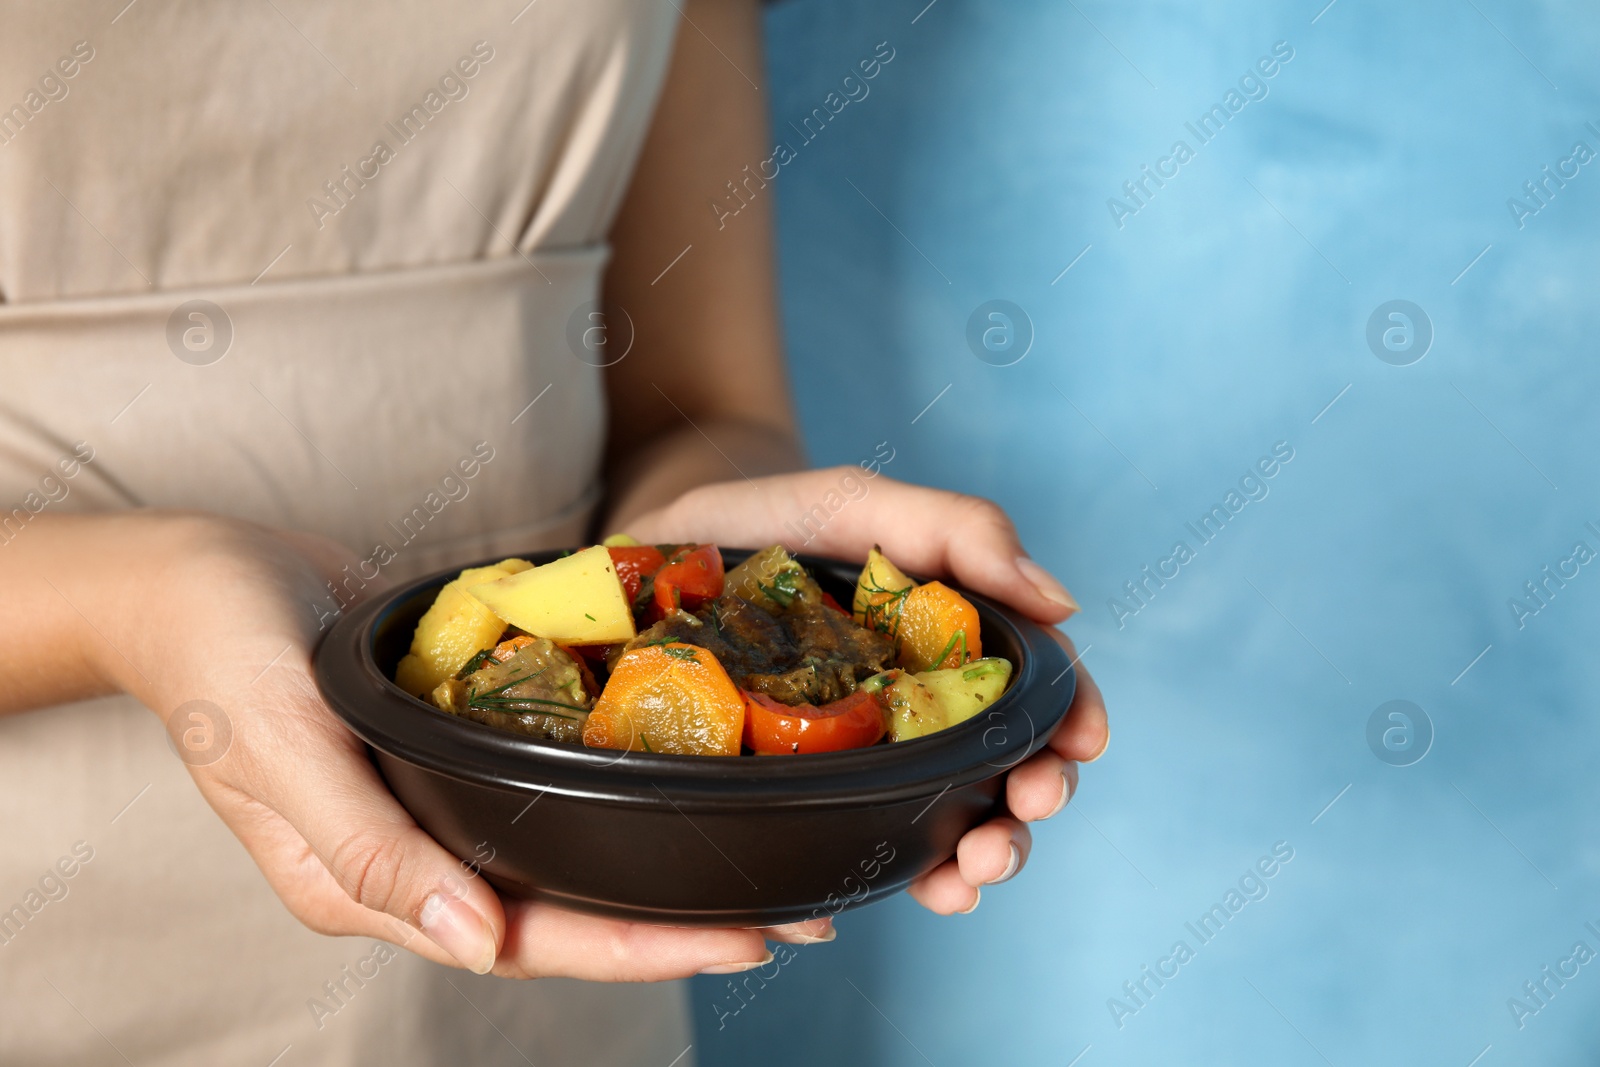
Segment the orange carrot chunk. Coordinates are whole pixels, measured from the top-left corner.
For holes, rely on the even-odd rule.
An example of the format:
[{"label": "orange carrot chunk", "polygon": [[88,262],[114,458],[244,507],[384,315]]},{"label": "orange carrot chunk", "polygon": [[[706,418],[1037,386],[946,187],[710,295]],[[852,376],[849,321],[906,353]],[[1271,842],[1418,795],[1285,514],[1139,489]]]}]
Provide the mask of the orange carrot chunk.
[{"label": "orange carrot chunk", "polygon": [[982,656],[979,618],[975,608],[961,595],[937,580],[915,587],[907,595],[899,614],[897,634],[899,642],[898,665],[911,673],[957,667]]},{"label": "orange carrot chunk", "polygon": [[739,756],[746,707],[742,696],[712,652],[696,646],[675,642],[632,649],[621,656],[585,725],[583,737],[585,746],[660,753]]}]

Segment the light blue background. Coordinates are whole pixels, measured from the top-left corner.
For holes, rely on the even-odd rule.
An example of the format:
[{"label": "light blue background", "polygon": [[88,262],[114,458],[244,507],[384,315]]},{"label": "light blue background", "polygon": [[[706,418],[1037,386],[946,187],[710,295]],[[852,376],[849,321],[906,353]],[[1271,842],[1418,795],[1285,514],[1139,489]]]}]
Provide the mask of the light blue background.
[{"label": "light blue background", "polygon": [[[842,918],[837,943],[809,949],[719,1031],[725,978],[693,984],[702,1064],[1054,1064],[1240,1063],[1369,1065],[1592,1064],[1600,1054],[1600,960],[1589,965],[1519,1031],[1506,1002],[1600,924],[1594,645],[1600,608],[1600,566],[1586,567],[1520,630],[1506,602],[1600,522],[1595,463],[1600,163],[1590,164],[1519,230],[1505,202],[1580,139],[1600,150],[1600,18],[1590,4],[1504,0],[1387,4],[1368,0],[1298,3],[935,2],[853,3],[792,0],[769,9],[771,110],[778,131],[807,113],[884,39],[896,58],[776,180],[788,342],[807,436],[818,463],[853,462],[892,441],[894,476],[989,495],[1011,510],[1036,556],[1066,580],[1085,607],[1069,628],[1110,699],[1114,739],[1069,810],[1038,830],[1031,865],[968,917],[936,918],[903,898]],[[1269,887],[1119,1031],[1106,1003],[1171,944],[1277,841],[1296,851]],[[1280,440],[1295,459],[1123,629],[1106,604]],[[1278,40],[1293,46],[1294,59],[1120,231],[1105,201],[1160,156]],[[980,363],[963,340],[968,314],[992,297],[1021,304],[1037,331],[1031,353],[1011,368]],[[1437,729],[1432,750],[1414,767],[1385,766],[1364,739],[1372,710],[1392,698],[1419,703]],[[1380,362],[1364,340],[1370,312],[1394,297],[1421,304],[1437,332],[1427,357],[1407,368]]]}]

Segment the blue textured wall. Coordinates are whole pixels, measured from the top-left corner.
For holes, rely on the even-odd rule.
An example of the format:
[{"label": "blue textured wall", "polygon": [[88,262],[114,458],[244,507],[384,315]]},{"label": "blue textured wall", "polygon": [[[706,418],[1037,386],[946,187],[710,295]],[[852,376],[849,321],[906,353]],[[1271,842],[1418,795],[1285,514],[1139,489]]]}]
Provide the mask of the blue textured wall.
[{"label": "blue textured wall", "polygon": [[[1595,640],[1600,599],[1600,494],[1595,469],[1600,202],[1600,138],[1600,13],[1577,2],[1163,3],[789,0],[769,11],[773,124],[798,147],[777,181],[788,341],[807,434],[817,462],[853,462],[891,440],[895,476],[991,495],[1012,511],[1034,553],[1066,580],[1086,609],[1069,627],[1112,702],[1114,739],[1069,810],[1038,831],[1031,866],[969,917],[936,919],[903,898],[842,919],[837,944],[809,949],[735,1016],[722,978],[694,983],[702,1063],[1065,1064],[1582,1064],[1600,1055],[1600,943]],[[1025,359],[1004,368],[976,358],[965,337],[969,315],[991,298],[1024,308],[1036,336]],[[788,131],[884,40],[895,57],[808,145]],[[1207,943],[1188,928],[1280,842],[1293,853]],[[1293,52],[1206,144],[1187,129],[1280,42]],[[1369,745],[1368,719],[1389,700],[1413,701],[1432,725],[1432,747],[1408,767],[1403,732]],[[1368,340],[1368,317],[1395,298],[1420,306],[1434,336],[1398,354]],[[1121,190],[1181,140],[1193,153],[1162,186],[1131,200]],[[1143,603],[1123,591],[1182,541],[1194,555]],[[1294,457],[1229,501],[1227,492],[1281,441]],[[1208,543],[1187,527],[1215,503],[1238,510]],[[1122,988],[1162,962],[1177,975],[1133,999]],[[1570,575],[1535,601],[1524,590],[1546,565]],[[1523,189],[1547,165],[1570,175],[1534,200]],[[1528,997],[1544,966],[1577,974]]]}]

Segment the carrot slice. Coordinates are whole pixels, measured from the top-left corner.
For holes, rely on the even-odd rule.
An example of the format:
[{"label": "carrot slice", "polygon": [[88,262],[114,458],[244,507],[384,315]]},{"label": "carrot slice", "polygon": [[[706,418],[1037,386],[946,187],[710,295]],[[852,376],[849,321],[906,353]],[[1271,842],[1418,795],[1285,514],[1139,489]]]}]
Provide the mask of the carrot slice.
[{"label": "carrot slice", "polygon": [[621,656],[585,725],[583,739],[587,747],[679,754],[739,756],[745,710],[744,699],[714,655],[705,648],[674,642],[632,649]]},{"label": "carrot slice", "polygon": [[961,595],[937,580],[916,587],[907,595],[899,614],[897,634],[900,643],[898,665],[913,673],[957,667],[982,656],[979,618],[975,608]]}]

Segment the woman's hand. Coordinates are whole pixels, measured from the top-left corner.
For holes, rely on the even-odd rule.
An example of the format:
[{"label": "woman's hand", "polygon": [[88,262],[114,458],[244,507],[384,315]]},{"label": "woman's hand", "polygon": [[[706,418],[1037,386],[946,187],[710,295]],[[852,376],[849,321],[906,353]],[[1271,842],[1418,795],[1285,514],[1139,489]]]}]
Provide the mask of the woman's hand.
[{"label": "woman's hand", "polygon": [[[711,541],[757,547],[781,541],[794,550],[860,560],[876,542],[895,563],[910,571],[953,576],[966,586],[1005,602],[1040,623],[1060,623],[1078,608],[1061,584],[1025,555],[1011,521],[997,505],[983,499],[914,486],[852,466],[703,486],[685,494],[671,505],[629,520],[627,532],[648,543]],[[1076,788],[1079,763],[1098,759],[1109,741],[1107,714],[1098,686],[1079,664],[1075,697],[1066,717],[1045,748],[1009,772],[1005,795],[1009,812],[970,831],[961,841],[956,856],[912,885],[912,896],[940,915],[971,911],[979,902],[981,887],[1011,878],[1026,862],[1032,841],[1026,823],[1050,817],[1062,810]],[[1077,657],[1070,640],[1052,630],[1069,655]]]},{"label": "woman's hand", "polygon": [[435,961],[515,977],[568,976],[596,980],[652,980],[682,977],[708,970],[738,970],[770,959],[762,936],[802,942],[832,937],[827,920],[767,931],[666,929],[580,915],[545,904],[500,900],[491,887],[420,829],[383,784],[364,748],[321,700],[309,670],[322,616],[336,607],[327,582],[356,557],[328,540],[193,514],[134,513],[120,516],[62,520],[53,524],[52,556],[39,570],[82,616],[77,628],[88,661],[110,689],[129,690],[162,718],[206,800],[247,849],[280,899],[303,924],[323,934],[382,937]]}]

